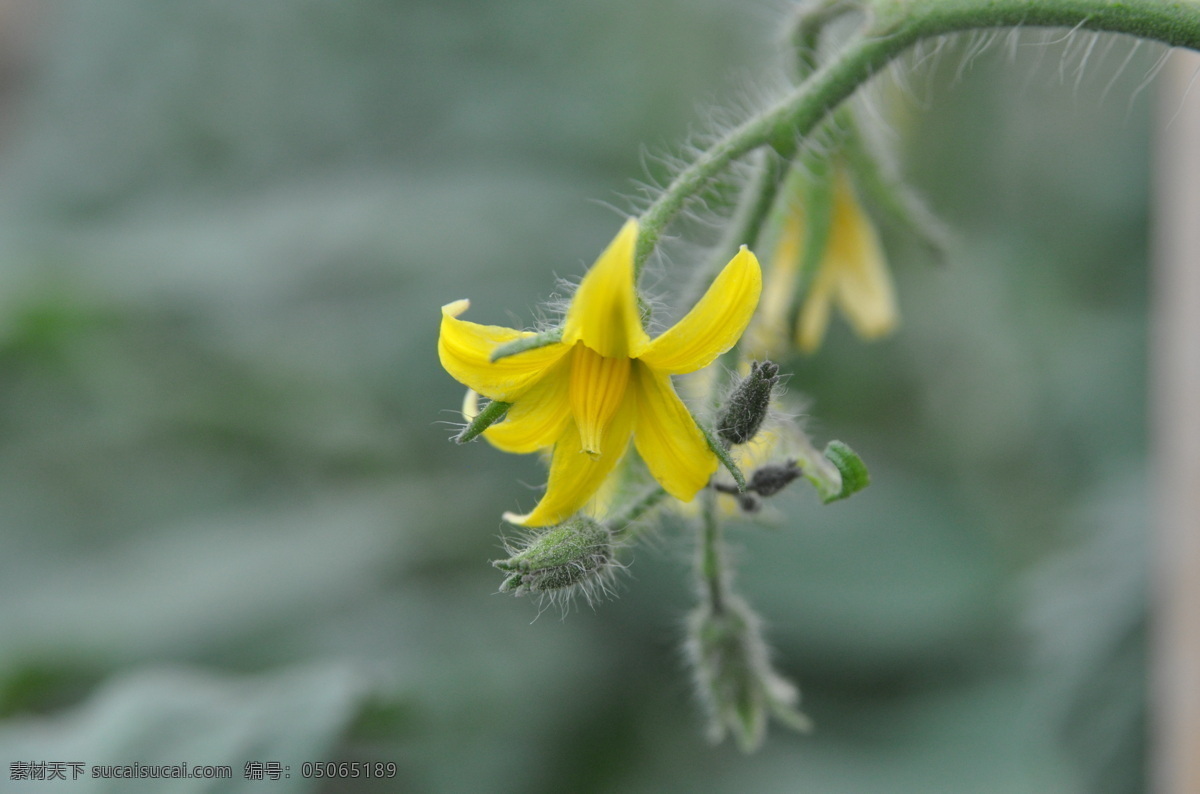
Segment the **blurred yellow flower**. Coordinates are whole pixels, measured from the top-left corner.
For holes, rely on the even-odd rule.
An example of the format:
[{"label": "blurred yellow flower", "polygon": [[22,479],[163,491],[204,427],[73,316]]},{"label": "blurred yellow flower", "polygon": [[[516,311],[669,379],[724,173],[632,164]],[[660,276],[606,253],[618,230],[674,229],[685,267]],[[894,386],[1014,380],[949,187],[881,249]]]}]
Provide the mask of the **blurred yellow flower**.
[{"label": "blurred yellow flower", "polygon": [[813,352],[819,347],[829,322],[830,306],[835,302],[858,335],[865,339],[874,339],[890,333],[899,321],[892,281],[876,231],[854,194],[850,179],[843,169],[836,169],[834,180],[832,224],[828,244],[814,280],[810,286],[801,308],[797,331],[797,346],[804,352]]},{"label": "blurred yellow flower", "polygon": [[670,495],[687,502],[705,485],[719,464],[701,431],[675,391],[670,376],[702,369],[737,342],[754,312],[761,290],[761,271],[755,256],[745,248],[733,257],[692,310],[670,329],[651,341],[641,323],[634,280],[634,255],[638,232],[637,220],[630,219],[583,279],[566,313],[561,341],[491,361],[491,353],[501,345],[533,334],[501,327],[479,325],[458,319],[470,304],[464,299],[443,306],[438,348],[442,365],[455,379],[491,400],[512,403],[504,420],[489,427],[484,436],[501,450],[522,454],[553,446],[547,491],[533,511],[524,515],[505,514],[506,521],[528,527],[559,523],[578,511],[596,492],[623,455],[631,437],[651,473]]},{"label": "blurred yellow flower", "polygon": [[[825,250],[800,308],[794,344],[803,352],[812,353],[820,347],[830,320],[831,308],[835,304],[859,336],[869,340],[889,334],[898,325],[899,316],[892,281],[878,236],[873,225],[857,199],[845,168],[835,166],[832,200],[831,228]],[[752,349],[778,354],[781,346],[778,341],[788,337],[788,314],[797,286],[805,232],[803,207],[792,207],[786,215],[768,272],[761,315],[750,335]]]}]

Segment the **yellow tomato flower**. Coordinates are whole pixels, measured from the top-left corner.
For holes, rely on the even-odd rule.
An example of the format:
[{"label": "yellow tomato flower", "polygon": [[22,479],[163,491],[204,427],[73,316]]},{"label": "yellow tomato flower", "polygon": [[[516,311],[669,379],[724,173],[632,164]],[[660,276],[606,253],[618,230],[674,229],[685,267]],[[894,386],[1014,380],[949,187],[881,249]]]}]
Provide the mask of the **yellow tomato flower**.
[{"label": "yellow tomato flower", "polygon": [[874,339],[890,333],[898,323],[898,313],[892,281],[875,228],[856,198],[848,175],[839,167],[834,176],[832,224],[828,244],[817,273],[802,304],[797,331],[797,346],[804,352],[814,352],[820,345],[829,322],[831,304],[836,303],[857,334],[864,339]]},{"label": "yellow tomato flower", "polygon": [[[836,167],[834,176],[831,226],[825,250],[801,307],[795,338],[796,347],[808,354],[819,348],[830,321],[831,307],[836,304],[857,334],[864,339],[875,339],[893,331],[899,319],[893,284],[876,230],[856,198],[850,179],[844,168]],[[803,209],[795,206],[786,216],[771,260],[760,317],[749,335],[753,351],[774,355],[781,352],[779,340],[788,338],[788,313],[797,284],[805,231]]]},{"label": "yellow tomato flower", "polygon": [[582,280],[566,313],[561,341],[491,361],[495,348],[533,333],[459,320],[470,303],[464,299],[443,306],[438,349],[443,367],[460,382],[489,399],[512,404],[504,420],[488,428],[484,436],[501,450],[522,454],[553,446],[546,493],[533,511],[524,515],[505,514],[506,521],[527,526],[558,524],[579,510],[595,493],[626,451],[630,436],[652,475],[670,495],[687,502],[705,485],[719,464],[693,417],[677,395],[670,376],[702,369],[737,342],[754,312],[761,289],[761,271],[755,256],[744,247],[725,267],[695,307],[675,325],[652,341],[642,326],[634,280],[634,255],[638,232],[637,220],[630,219]]}]

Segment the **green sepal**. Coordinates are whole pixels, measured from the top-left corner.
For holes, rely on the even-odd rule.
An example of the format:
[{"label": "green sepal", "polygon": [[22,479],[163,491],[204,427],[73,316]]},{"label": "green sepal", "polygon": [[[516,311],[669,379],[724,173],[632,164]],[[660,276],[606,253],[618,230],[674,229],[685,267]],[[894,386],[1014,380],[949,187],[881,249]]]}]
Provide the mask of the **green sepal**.
[{"label": "green sepal", "polygon": [[561,342],[563,335],[563,328],[552,329],[552,330],[517,339],[498,346],[490,354],[489,361],[494,363],[500,359],[538,348]]},{"label": "green sepal", "polygon": [[485,431],[489,427],[504,416],[512,404],[500,401],[490,401],[463,430],[452,439],[455,443],[462,444],[472,441]]},{"label": "green sepal", "polygon": [[944,222],[930,209],[925,201],[895,174],[895,167],[875,151],[859,128],[849,108],[840,108],[835,115],[838,123],[845,132],[842,151],[856,187],[869,206],[879,214],[885,222],[907,234],[928,253],[932,262],[939,264],[946,260],[952,237]]},{"label": "green sepal", "polygon": [[758,682],[746,681],[737,681],[742,686],[734,686],[728,710],[729,714],[728,722],[739,749],[746,754],[755,752],[761,745],[765,737],[766,723],[764,705],[752,685]]},{"label": "green sepal", "polygon": [[796,708],[781,700],[772,700],[768,705],[773,716],[788,728],[800,733],[811,733],[814,727],[811,719]]},{"label": "green sepal", "polygon": [[799,155],[795,168],[803,172],[800,194],[804,213],[804,231],[798,279],[798,292],[801,297],[806,293],[820,267],[828,246],[833,220],[833,167],[827,155],[810,150]]},{"label": "green sepal", "polygon": [[870,484],[869,472],[860,457],[847,445],[840,441],[835,440],[828,443],[823,452],[823,456],[838,469],[841,475],[841,488],[838,493],[822,494],[822,501],[826,504],[846,498]]},{"label": "green sepal", "polygon": [[746,493],[746,481],[740,469],[733,460],[728,450],[716,436],[704,425],[697,423],[709,446],[720,462],[728,471],[737,485],[739,493]]},{"label": "green sepal", "polygon": [[511,592],[515,591],[521,587],[522,583],[523,574],[517,572],[509,575],[501,584],[499,588],[499,592]]}]

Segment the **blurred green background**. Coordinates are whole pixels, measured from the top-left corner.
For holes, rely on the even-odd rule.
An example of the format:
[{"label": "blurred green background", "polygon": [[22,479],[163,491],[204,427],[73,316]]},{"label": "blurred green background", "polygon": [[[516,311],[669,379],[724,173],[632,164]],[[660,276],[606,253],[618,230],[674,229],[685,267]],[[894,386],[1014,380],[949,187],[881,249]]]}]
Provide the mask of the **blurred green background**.
[{"label": "blurred green background", "polygon": [[[701,0],[453,0],[5,2],[0,5],[0,753],[4,791],[507,792],[1135,792],[1144,778],[1146,203],[1151,90],[1142,85],[1160,52],[1109,39],[1093,40],[1033,30],[969,59],[970,39],[950,43],[896,87],[885,76],[872,104],[904,173],[959,235],[947,267],[935,267],[889,236],[905,324],[894,338],[866,347],[838,323],[817,357],[789,362],[791,392],[809,397],[811,434],[850,442],[872,468],[871,488],[830,508],[799,487],[780,499],[781,526],[734,528],[741,588],[767,619],[779,669],[801,685],[814,736],[775,731],[758,756],[706,745],[679,648],[691,595],[689,537],[667,530],[635,549],[618,599],[566,615],[497,594],[502,510],[529,506],[543,470],[535,459],[446,443],[463,390],[436,363],[438,306],[468,296],[476,322],[529,325],[559,277],[577,277],[615,232],[639,180],[655,181],[715,106],[747,107],[779,62],[780,4]],[[231,764],[233,781],[10,783],[11,762]],[[301,761],[330,760],[395,762],[395,780],[324,783],[300,777]],[[246,761],[289,763],[288,780],[242,781]]]}]

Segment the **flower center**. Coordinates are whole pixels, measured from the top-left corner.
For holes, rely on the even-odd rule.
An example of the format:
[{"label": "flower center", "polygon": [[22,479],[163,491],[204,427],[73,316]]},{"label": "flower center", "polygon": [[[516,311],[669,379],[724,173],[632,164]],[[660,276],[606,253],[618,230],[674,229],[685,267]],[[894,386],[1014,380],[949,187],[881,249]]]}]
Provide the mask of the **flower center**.
[{"label": "flower center", "polygon": [[580,342],[573,352],[569,390],[571,407],[580,435],[582,450],[594,458],[600,455],[602,434],[625,396],[629,379],[631,361],[628,357],[615,358],[602,356]]}]

